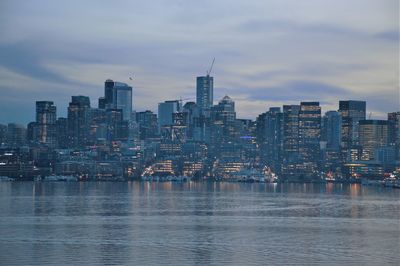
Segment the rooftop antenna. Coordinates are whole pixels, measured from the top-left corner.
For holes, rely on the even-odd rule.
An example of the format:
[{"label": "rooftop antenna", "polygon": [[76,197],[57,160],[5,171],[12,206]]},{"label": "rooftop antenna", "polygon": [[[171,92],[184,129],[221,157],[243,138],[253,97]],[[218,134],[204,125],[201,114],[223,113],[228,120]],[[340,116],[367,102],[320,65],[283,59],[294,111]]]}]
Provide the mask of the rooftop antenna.
[{"label": "rooftop antenna", "polygon": [[215,61],[215,57],[214,57],[210,68],[207,72],[207,76],[209,76],[210,75]]}]

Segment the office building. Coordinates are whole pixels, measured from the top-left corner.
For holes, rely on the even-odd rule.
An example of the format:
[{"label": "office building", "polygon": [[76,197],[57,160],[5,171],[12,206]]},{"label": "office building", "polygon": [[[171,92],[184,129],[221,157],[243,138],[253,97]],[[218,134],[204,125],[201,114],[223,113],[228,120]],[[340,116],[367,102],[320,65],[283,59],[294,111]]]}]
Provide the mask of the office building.
[{"label": "office building", "polygon": [[328,149],[335,150],[339,150],[340,148],[341,143],[341,139],[342,119],[340,113],[336,111],[329,111],[327,112],[326,112],[323,118],[322,129],[323,127],[323,140],[326,141],[326,148]]},{"label": "office building", "polygon": [[207,76],[203,76],[197,77],[196,90],[196,103],[198,107],[202,110],[202,112],[209,110],[213,105],[213,77],[212,77],[208,75]]},{"label": "office building", "polygon": [[36,101],[36,123],[35,138],[34,136],[36,142],[46,145],[50,147],[56,147],[56,141],[57,143],[56,134],[56,122],[57,118],[56,111],[56,107],[52,101]]},{"label": "office building", "polygon": [[109,79],[105,81],[105,95],[104,100],[100,98],[99,101],[99,108],[104,107],[107,109],[121,109],[123,116],[123,120],[127,121],[131,119],[132,107],[132,87],[128,86],[126,83],[118,82]]},{"label": "office building", "polygon": [[388,146],[388,121],[384,120],[359,120],[359,143],[362,149],[362,155],[361,160],[375,160],[375,153],[378,148],[384,147]]},{"label": "office building", "polygon": [[90,101],[89,97],[85,96],[72,96],[71,102],[69,103],[68,112],[68,128],[70,147],[80,147],[84,146],[88,143],[90,134]]},{"label": "office building", "polygon": [[345,101],[339,101],[339,113],[341,114],[342,120],[341,139],[342,151],[343,161],[350,161],[349,152],[352,146],[358,146],[358,124],[360,120],[366,120],[366,101],[361,101],[347,100]]},{"label": "office building", "polygon": [[181,110],[180,102],[177,100],[169,100],[171,101],[166,101],[158,104],[158,124],[160,128],[160,129],[164,126],[169,126],[173,124],[173,114],[177,112],[180,112]]},{"label": "office building", "polygon": [[397,160],[400,160],[400,112],[391,112],[393,113],[388,113],[388,139],[389,145],[394,147],[395,149],[395,156]]},{"label": "office building", "polygon": [[282,150],[282,144],[283,114],[279,107],[271,107],[269,111],[262,114],[257,118],[257,141],[259,145],[260,153],[260,158],[263,163],[264,164],[272,168],[276,172],[280,171],[281,154]]},{"label": "office building", "polygon": [[25,144],[26,142],[26,137],[27,131],[25,127],[23,125],[14,123],[9,123],[7,127],[7,144],[12,147],[19,147]]},{"label": "office building", "polygon": [[306,166],[308,172],[312,173],[317,170],[318,163],[321,158],[320,149],[321,127],[321,109],[318,102],[301,102],[300,106],[299,119],[299,153],[301,160]]},{"label": "office building", "polygon": [[139,129],[139,139],[141,140],[145,140],[151,138],[156,138],[158,135],[158,128],[157,115],[152,112],[153,111],[145,110],[147,111],[140,112],[136,112],[136,121],[138,125]]}]

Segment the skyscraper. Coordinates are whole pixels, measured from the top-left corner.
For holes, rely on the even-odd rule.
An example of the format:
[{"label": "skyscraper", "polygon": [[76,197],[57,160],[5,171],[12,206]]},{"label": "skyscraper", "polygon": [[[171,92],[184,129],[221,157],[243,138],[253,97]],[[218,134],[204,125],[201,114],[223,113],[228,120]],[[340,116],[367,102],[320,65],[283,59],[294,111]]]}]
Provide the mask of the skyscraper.
[{"label": "skyscraper", "polygon": [[50,147],[55,147],[57,142],[56,135],[56,107],[52,101],[36,101],[36,121],[35,140],[36,141],[42,144],[44,144]]},{"label": "skyscraper", "polygon": [[197,77],[196,90],[196,103],[199,108],[203,111],[206,111],[210,109],[213,105],[213,77],[212,77],[208,75],[207,76],[203,76]]},{"label": "skyscraper", "polygon": [[352,147],[358,145],[358,124],[360,120],[365,120],[366,116],[366,101],[360,101],[348,100],[346,101],[339,101],[339,112],[342,117],[342,125],[341,136],[342,152],[344,161],[349,161],[349,153]]},{"label": "skyscraper", "polygon": [[317,168],[318,162],[320,159],[320,148],[321,126],[321,107],[319,106],[319,102],[301,102],[299,116],[299,154],[303,163],[307,164],[306,170],[309,172],[313,172]]},{"label": "skyscraper", "polygon": [[359,120],[359,142],[362,148],[362,160],[372,160],[376,159],[375,157],[375,153],[378,148],[385,147],[388,145],[388,121],[384,120]]},{"label": "skyscraper", "polygon": [[140,140],[145,140],[149,138],[155,138],[157,135],[158,124],[157,121],[157,115],[152,112],[153,111],[147,110],[146,111],[140,112],[136,112],[136,121],[139,127],[139,136]]},{"label": "skyscraper", "polygon": [[280,166],[282,146],[282,130],[283,114],[279,107],[271,107],[269,111],[262,114],[257,118],[257,141],[259,145],[260,151],[260,156],[263,163],[271,167],[274,171],[279,172],[280,170]]},{"label": "skyscraper", "polygon": [[119,82],[115,82],[109,79],[105,81],[105,99],[99,99],[99,108],[103,107],[103,106],[107,109],[121,109],[123,116],[123,120],[130,120],[132,111],[132,88],[125,83]]},{"label": "skyscraper", "polygon": [[158,104],[158,123],[160,128],[167,125],[172,125],[173,123],[173,114],[181,111],[180,102],[177,100],[173,100],[169,101],[166,101]]},{"label": "skyscraper", "polygon": [[389,145],[394,146],[397,160],[400,160],[400,112],[391,112],[393,113],[388,113],[388,139]]},{"label": "skyscraper", "polygon": [[342,119],[340,113],[336,111],[327,111],[323,119],[324,137],[327,144],[326,145],[328,149],[337,150],[341,149],[340,148],[341,141],[341,137]]},{"label": "skyscraper", "polygon": [[292,158],[296,157],[298,153],[299,137],[299,119],[300,105],[284,105],[283,108],[283,154],[286,160],[290,160]]},{"label": "skyscraper", "polygon": [[66,118],[61,117],[57,119],[56,124],[56,133],[57,143],[58,147],[64,149],[68,147],[68,137],[69,139],[68,132],[68,119]]},{"label": "skyscraper", "polygon": [[89,97],[83,96],[72,96],[71,102],[69,103],[68,112],[68,128],[70,143],[71,147],[77,147],[86,145],[89,139],[90,121],[90,102]]},{"label": "skyscraper", "polygon": [[221,151],[223,144],[234,144],[235,132],[236,134],[235,126],[236,120],[235,103],[227,94],[224,98],[219,101],[218,105],[216,105],[211,108],[210,119],[210,152],[213,156],[217,156]]}]

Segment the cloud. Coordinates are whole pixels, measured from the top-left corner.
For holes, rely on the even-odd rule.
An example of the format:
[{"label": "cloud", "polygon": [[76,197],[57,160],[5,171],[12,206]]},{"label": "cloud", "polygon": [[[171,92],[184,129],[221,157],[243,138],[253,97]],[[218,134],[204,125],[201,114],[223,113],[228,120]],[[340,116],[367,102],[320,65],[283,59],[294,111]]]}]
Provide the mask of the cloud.
[{"label": "cloud", "polygon": [[36,44],[15,43],[11,45],[0,45],[0,65],[8,69],[20,74],[51,82],[60,82],[64,83],[68,81],[61,76],[49,70],[42,66],[41,58],[39,53],[32,47]]},{"label": "cloud", "polygon": [[[195,76],[205,74],[213,57],[217,57],[213,71],[216,100],[227,93],[237,100],[238,117],[253,117],[267,106],[304,100],[319,100],[327,108],[336,108],[337,101],[344,98],[367,99],[374,111],[381,113],[395,109],[398,89],[399,49],[398,0],[354,0],[350,2],[344,0],[328,1],[313,0],[303,1],[286,0],[276,1],[238,1],[209,0],[200,2],[159,0],[151,1],[76,1],[58,2],[46,0],[31,1],[5,0],[0,3],[0,79],[0,106],[14,111],[0,117],[0,121],[30,121],[18,110],[29,101],[33,103],[38,98],[56,101],[60,115],[64,115],[71,95],[81,94],[90,96],[94,105],[103,92],[103,81],[108,78],[125,82],[129,76],[134,75],[134,108],[138,110],[150,109],[156,111],[157,103],[167,99],[195,97]],[[6,101],[11,97],[22,100],[10,106]]]}]

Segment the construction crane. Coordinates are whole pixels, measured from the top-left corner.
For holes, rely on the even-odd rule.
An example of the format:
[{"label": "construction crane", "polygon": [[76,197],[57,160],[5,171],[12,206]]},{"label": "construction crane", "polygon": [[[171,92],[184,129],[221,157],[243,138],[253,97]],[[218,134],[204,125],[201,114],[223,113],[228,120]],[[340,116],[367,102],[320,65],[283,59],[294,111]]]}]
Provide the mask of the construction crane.
[{"label": "construction crane", "polygon": [[206,72],[207,74],[208,77],[210,75],[215,61],[215,57],[214,56],[210,69]]}]

